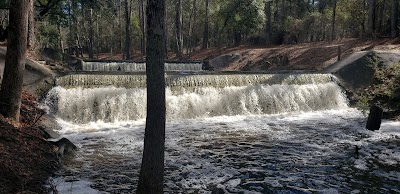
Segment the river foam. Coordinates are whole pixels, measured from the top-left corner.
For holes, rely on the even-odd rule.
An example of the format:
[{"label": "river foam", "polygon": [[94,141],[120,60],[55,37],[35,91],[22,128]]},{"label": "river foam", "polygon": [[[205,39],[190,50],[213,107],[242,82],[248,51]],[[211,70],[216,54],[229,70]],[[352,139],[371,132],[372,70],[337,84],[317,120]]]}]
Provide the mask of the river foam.
[{"label": "river foam", "polygon": [[[289,193],[310,192],[327,193],[332,192],[345,193],[355,191],[381,193],[398,191],[397,186],[399,176],[397,169],[400,161],[398,157],[399,149],[398,123],[385,121],[381,131],[371,132],[364,129],[365,122],[363,115],[357,110],[346,108],[347,109],[301,113],[288,113],[272,115],[246,115],[174,120],[168,122],[166,129],[166,176],[165,187],[166,193],[207,193],[219,191],[229,193]],[[64,121],[59,121],[63,126],[62,134],[69,138],[81,148],[78,152],[76,161],[68,167],[70,171],[75,172],[74,178],[92,181],[91,187],[102,192],[117,193],[128,193],[135,188],[140,166],[141,154],[143,148],[144,120],[139,121],[112,123],[94,122],[83,124],[74,124]],[[355,144],[361,148],[359,156],[355,155]]]}]

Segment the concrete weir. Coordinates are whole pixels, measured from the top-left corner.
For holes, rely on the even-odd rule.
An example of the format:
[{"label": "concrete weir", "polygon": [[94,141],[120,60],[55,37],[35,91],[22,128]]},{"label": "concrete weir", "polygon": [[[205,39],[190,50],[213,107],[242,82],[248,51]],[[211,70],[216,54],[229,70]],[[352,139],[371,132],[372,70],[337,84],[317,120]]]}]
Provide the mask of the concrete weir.
[{"label": "concrete weir", "polygon": [[[42,88],[51,87],[53,86],[54,78],[56,77],[55,73],[41,64],[28,58],[27,57],[26,61],[24,77],[23,85],[24,89],[35,95],[40,95]],[[2,80],[4,67],[5,65],[6,49],[4,48],[0,48],[0,85]]]},{"label": "concrete weir", "polygon": [[[187,88],[194,87],[216,87],[239,86],[246,86],[258,84],[267,84],[271,85],[278,84],[310,84],[331,82],[333,78],[331,74],[303,73],[276,73],[254,72],[210,72],[205,71],[201,72],[170,72],[166,73],[166,87],[176,88],[177,87],[183,87]],[[70,74],[57,78],[56,85],[69,88],[72,87],[82,87],[91,88],[112,86],[116,87],[135,88],[146,87],[146,75],[142,72],[129,72],[125,73],[119,72],[79,72],[76,74]]]},{"label": "concrete weir", "polygon": [[[132,72],[142,72],[146,71],[146,65],[145,61],[140,61],[120,60],[85,60],[82,64],[82,71],[109,71]],[[203,63],[200,61],[184,61],[180,62],[170,61],[166,61],[165,66],[165,71],[203,71]]]}]

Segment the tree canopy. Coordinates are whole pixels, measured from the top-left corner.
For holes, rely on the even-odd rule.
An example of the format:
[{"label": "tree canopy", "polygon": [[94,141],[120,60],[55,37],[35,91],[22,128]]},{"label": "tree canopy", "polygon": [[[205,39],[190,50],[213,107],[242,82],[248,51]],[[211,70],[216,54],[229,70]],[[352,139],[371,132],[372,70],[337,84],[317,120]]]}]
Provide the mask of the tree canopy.
[{"label": "tree canopy", "polygon": [[[184,42],[179,44],[184,54],[200,49],[207,43],[206,48],[227,47],[240,44],[266,44],[266,32],[270,33],[270,44],[289,44],[303,42],[311,42],[345,38],[362,38],[397,37],[399,25],[398,12],[399,1],[393,0],[275,0],[269,1],[270,9],[266,16],[266,0],[186,0],[181,3],[182,8],[180,29],[181,36],[176,36],[176,21],[176,1],[166,1],[166,49],[171,52],[177,50],[177,37]],[[146,0],[127,0],[128,6],[125,10],[125,0],[35,0],[35,8],[38,46],[62,49],[79,46],[87,53],[92,49],[95,54],[100,53],[122,53],[126,50],[125,39],[127,30],[126,25],[130,25],[129,34],[131,39],[128,43],[131,54],[138,52],[145,53],[145,29],[146,17],[145,10]],[[4,28],[7,24],[7,9],[0,9],[0,21]],[[7,8],[8,0],[0,0],[0,7]],[[266,30],[267,15],[270,15],[270,30]]]}]

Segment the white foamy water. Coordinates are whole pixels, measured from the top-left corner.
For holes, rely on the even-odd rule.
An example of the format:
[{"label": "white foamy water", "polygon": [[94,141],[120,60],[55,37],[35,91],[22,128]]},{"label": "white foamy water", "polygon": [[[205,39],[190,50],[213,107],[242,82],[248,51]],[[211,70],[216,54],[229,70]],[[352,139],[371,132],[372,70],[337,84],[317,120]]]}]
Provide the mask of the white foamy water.
[{"label": "white foamy water", "polygon": [[[365,122],[364,116],[357,110],[347,108],[339,110],[321,111],[306,113],[291,113],[272,115],[224,116],[205,118],[174,120],[167,123],[166,132],[166,168],[165,189],[166,193],[209,193],[213,192],[232,193],[295,193],[308,192],[329,193],[334,191],[338,193],[347,193],[358,190],[362,193],[383,193],[398,192],[400,152],[398,135],[400,123],[385,121],[381,131],[373,132],[364,130]],[[107,193],[131,193],[136,187],[143,146],[144,120],[140,121],[113,123],[93,122],[85,124],[73,124],[63,121],[59,121],[63,126],[61,133],[80,147],[75,160],[66,168],[66,179],[80,179],[92,182],[90,188]],[[71,193],[92,193],[85,189],[78,189]],[[355,155],[355,144],[360,147],[360,155]]]},{"label": "white foamy water", "polygon": [[[187,89],[175,90],[167,89],[166,93],[167,109],[167,116],[168,120],[199,118],[218,116],[247,115],[258,114],[276,114],[288,112],[303,112],[332,109],[339,109],[347,107],[347,101],[341,92],[339,87],[334,83],[324,83],[320,84],[290,85],[276,85],[234,86],[221,88],[207,87],[198,88],[194,90],[185,90]],[[55,87],[49,93],[45,103],[50,107],[50,112],[63,119],[69,121],[76,123],[86,123],[100,120],[106,122],[128,121],[144,119],[146,111],[146,90],[142,88],[135,88],[131,89],[110,87],[104,88],[77,88],[67,89],[60,87]]]},{"label": "white foamy water", "polygon": [[[227,74],[215,75],[211,74],[183,73],[178,74],[166,75],[165,80],[166,87],[181,89],[184,88],[212,87],[221,88],[231,86],[253,86],[259,84],[268,85],[272,85],[276,84],[281,85],[297,85],[330,83],[336,78],[329,74]],[[136,75],[130,75],[128,74],[120,75],[76,74],[72,74],[57,78],[56,84],[63,87],[81,87],[92,88],[112,86],[114,87],[131,88],[146,87],[146,76],[138,74]]]},{"label": "white foamy water", "polygon": [[[85,71],[116,71],[129,72],[146,71],[146,65],[145,63],[127,62],[108,62],[110,63],[104,62],[84,62],[83,65],[82,70]],[[165,63],[165,70],[168,71],[201,71],[202,69],[202,63],[174,63],[170,62],[172,63]]]},{"label": "white foamy water", "polygon": [[[325,81],[318,82],[295,82],[276,84],[243,84],[214,87],[189,87],[167,88],[167,115],[166,138],[165,193],[399,193],[400,141],[400,123],[385,121],[380,131],[371,132],[365,129],[365,116],[359,111],[348,107],[346,99],[337,84]],[[56,87],[49,92],[46,101],[50,112],[56,116],[63,129],[59,132],[76,144],[79,148],[74,159],[68,163],[63,171],[59,172],[59,182],[66,186],[60,186],[60,190],[72,193],[133,193],[137,184],[143,147],[146,95],[144,88],[134,88],[130,89],[113,87],[99,88],[69,88]],[[356,146],[361,149],[356,154]],[[304,76],[308,80],[313,76]]]}]

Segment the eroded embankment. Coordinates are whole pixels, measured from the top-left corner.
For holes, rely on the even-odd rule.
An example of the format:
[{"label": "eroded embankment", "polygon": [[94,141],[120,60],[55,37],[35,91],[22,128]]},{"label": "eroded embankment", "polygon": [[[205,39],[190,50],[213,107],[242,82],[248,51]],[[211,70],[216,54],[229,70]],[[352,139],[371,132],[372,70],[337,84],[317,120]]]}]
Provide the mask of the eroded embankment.
[{"label": "eroded embankment", "polygon": [[21,122],[20,127],[16,127],[8,123],[9,122],[0,115],[0,189],[0,193],[19,193],[24,191],[28,191],[36,193],[48,193],[48,189],[44,186],[48,177],[52,175],[59,167],[58,160],[52,151],[54,147],[44,139],[43,132],[40,128],[40,121],[35,124],[35,123],[44,112],[44,111],[37,107],[36,99],[25,91],[22,97],[23,97],[21,110]]}]

